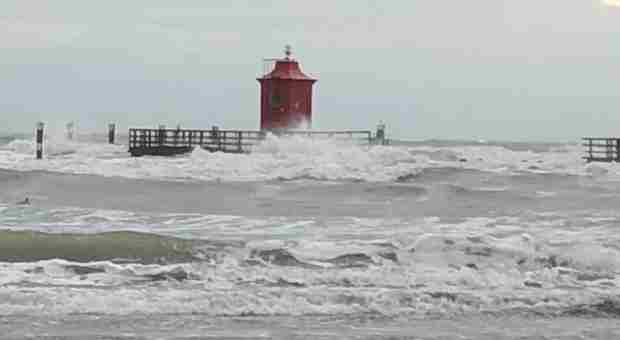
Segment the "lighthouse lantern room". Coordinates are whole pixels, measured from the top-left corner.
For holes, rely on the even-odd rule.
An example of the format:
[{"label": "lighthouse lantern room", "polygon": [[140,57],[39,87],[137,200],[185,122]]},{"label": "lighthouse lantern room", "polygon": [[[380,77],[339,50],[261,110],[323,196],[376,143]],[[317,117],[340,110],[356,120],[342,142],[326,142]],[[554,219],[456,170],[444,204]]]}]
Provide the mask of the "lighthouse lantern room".
[{"label": "lighthouse lantern room", "polygon": [[275,59],[275,66],[271,72],[258,79],[261,87],[261,130],[293,129],[303,126],[311,127],[312,117],[312,97],[313,85],[317,80],[305,75],[301,70],[298,62],[291,58],[291,48],[287,44],[284,59]]}]

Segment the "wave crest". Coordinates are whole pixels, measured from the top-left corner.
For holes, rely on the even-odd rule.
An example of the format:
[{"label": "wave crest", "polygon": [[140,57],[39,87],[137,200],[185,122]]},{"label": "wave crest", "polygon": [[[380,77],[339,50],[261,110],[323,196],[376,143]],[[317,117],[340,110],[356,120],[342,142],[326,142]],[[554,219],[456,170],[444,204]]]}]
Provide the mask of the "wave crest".
[{"label": "wave crest", "polygon": [[150,234],[126,231],[108,232],[97,234],[52,234],[33,231],[19,231],[1,230],[0,235],[0,262],[28,262],[53,259],[63,259],[77,262],[110,261],[120,263],[126,262],[145,263],[163,263],[186,262],[205,259],[195,251],[204,242],[195,240],[187,240]]}]

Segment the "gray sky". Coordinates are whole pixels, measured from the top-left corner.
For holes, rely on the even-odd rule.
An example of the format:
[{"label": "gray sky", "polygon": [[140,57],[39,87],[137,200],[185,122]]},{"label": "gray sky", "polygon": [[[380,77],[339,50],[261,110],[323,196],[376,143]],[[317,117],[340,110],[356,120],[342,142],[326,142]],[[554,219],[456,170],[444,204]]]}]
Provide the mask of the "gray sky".
[{"label": "gray sky", "polygon": [[262,71],[261,58],[282,56],[283,45],[290,43],[305,72],[320,79],[315,86],[314,128],[373,128],[380,119],[387,122],[389,136],[410,139],[445,138],[536,140],[570,140],[586,135],[620,135],[620,98],[618,94],[620,75],[620,0],[426,0],[394,1],[333,0],[295,1],[114,0],[100,1],[70,0],[1,0],[0,11],[0,131],[29,131],[39,119],[55,127],[75,119],[83,130],[105,130],[108,121],[116,121],[122,129],[132,126],[155,126],[160,123],[206,128],[215,123],[224,128],[259,128],[259,85],[255,79]]}]

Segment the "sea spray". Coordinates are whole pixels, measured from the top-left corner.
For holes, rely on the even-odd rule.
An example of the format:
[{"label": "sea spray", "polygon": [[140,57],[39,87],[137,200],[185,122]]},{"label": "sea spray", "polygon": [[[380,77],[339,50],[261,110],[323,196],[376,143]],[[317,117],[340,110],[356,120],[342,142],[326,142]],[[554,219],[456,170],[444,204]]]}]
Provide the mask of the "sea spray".
[{"label": "sea spray", "polygon": [[229,154],[220,152],[210,153],[197,147],[191,154],[173,158],[151,157],[129,158],[124,146],[83,143],[63,143],[53,144],[49,147],[57,152],[66,151],[49,158],[43,162],[36,162],[30,153],[32,144],[22,141],[14,141],[7,151],[0,151],[0,167],[16,170],[45,170],[69,173],[89,174],[135,178],[164,179],[184,179],[242,181],[307,178],[322,180],[349,180],[374,182],[395,180],[400,177],[419,172],[421,166],[404,148],[390,147],[373,147],[361,146],[347,140],[321,139],[314,139],[297,136],[283,137],[268,136],[265,142],[255,147],[251,154]]},{"label": "sea spray", "polygon": [[419,174],[428,169],[439,168],[467,169],[511,175],[529,174],[555,174],[585,176],[597,178],[620,178],[620,168],[612,164],[587,165],[581,160],[582,151],[579,147],[570,145],[554,148],[546,148],[542,151],[534,145],[531,150],[521,146],[516,149],[495,145],[466,145],[432,146],[428,145],[406,146],[374,146],[360,145],[348,139],[295,136],[279,137],[269,134],[263,142],[253,147],[251,154],[230,154],[219,152],[212,153],[197,147],[190,154],[174,157],[130,157],[126,146],[52,139],[46,142],[47,158],[42,163],[34,160],[35,144],[27,140],[15,140],[0,149],[0,168],[22,171],[43,170],[67,173],[169,180],[242,181],[255,181],[309,179],[329,181],[358,181],[373,182],[412,181]]}]

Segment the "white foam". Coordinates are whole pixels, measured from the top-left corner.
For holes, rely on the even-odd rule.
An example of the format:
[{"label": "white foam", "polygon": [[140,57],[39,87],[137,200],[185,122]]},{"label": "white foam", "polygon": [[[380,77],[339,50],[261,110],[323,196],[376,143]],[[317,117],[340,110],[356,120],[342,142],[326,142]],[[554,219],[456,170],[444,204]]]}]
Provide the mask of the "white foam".
[{"label": "white foam", "polygon": [[[64,216],[61,223],[96,217],[118,229],[144,221],[144,230],[151,228],[180,232],[203,229],[202,236],[215,240],[234,233],[246,242],[218,252],[209,261],[167,265],[116,264],[109,262],[76,263],[57,259],[27,263],[0,263],[0,315],[23,313],[95,313],[118,314],[166,311],[215,315],[241,315],[245,313],[294,315],[372,312],[387,314],[445,313],[516,308],[559,307],[598,301],[600,297],[619,295],[620,287],[619,239],[613,232],[615,227],[605,215],[598,216],[594,227],[566,228],[564,216],[546,216],[548,223],[541,223],[541,218],[472,218],[456,223],[443,223],[437,218],[415,219],[379,219],[333,218],[324,221],[288,218],[273,218],[253,222],[242,217],[189,214],[163,214],[156,216],[121,212],[56,210],[57,216]],[[281,249],[313,267],[282,265],[276,263],[248,264],[252,250]],[[339,267],[329,259],[346,254],[366,254],[373,260],[368,265]],[[187,273],[187,281],[154,281],[148,278],[176,271]],[[436,292],[455,293],[456,301],[431,296]],[[71,266],[87,267],[98,271],[80,275]],[[256,224],[247,230],[233,226],[244,223]],[[383,257],[387,253],[393,253],[398,261]],[[305,230],[298,238],[298,228]],[[577,224],[579,219],[569,216]]]},{"label": "white foam", "polygon": [[128,158],[125,146],[66,142],[59,143],[51,142],[45,160],[34,160],[34,146],[28,141],[14,141],[4,150],[0,151],[0,167],[10,169],[27,171],[32,170],[44,170],[68,173],[90,174],[136,178],[165,179],[188,179],[238,181],[249,181],[279,179],[312,178],[326,180],[343,180],[386,181],[393,180],[401,176],[418,172],[421,167],[411,155],[403,148],[381,146],[370,148],[345,141],[313,139],[299,137],[281,138],[269,136],[265,142],[255,147],[252,154],[210,153],[199,148],[187,156],[171,158],[151,157]]},{"label": "white foam", "polygon": [[35,144],[31,141],[15,140],[0,150],[0,168],[28,171],[39,170],[136,178],[167,179],[186,179],[236,181],[254,181],[277,179],[311,178],[325,180],[392,181],[400,177],[418,173],[428,167],[452,167],[504,173],[552,173],[620,179],[620,166],[612,163],[586,164],[582,159],[583,149],[573,144],[543,152],[511,150],[500,146],[490,145],[448,146],[443,147],[425,146],[377,146],[371,147],[356,145],[347,140],[315,138],[311,139],[300,136],[281,138],[269,135],[264,142],[254,147],[251,154],[240,154],[212,153],[199,149],[186,156],[173,158],[153,157],[130,158],[126,146],[69,141],[62,138],[50,138],[46,141],[45,158],[42,162],[34,159]]},{"label": "white foam", "polygon": [[[511,287],[492,289],[456,289],[448,287],[441,291],[421,289],[365,288],[361,287],[349,288],[323,286],[286,289],[279,287],[266,287],[204,286],[197,284],[163,285],[120,286],[113,289],[93,289],[89,287],[30,287],[25,289],[11,286],[0,286],[0,315],[61,315],[90,313],[113,315],[127,315],[136,313],[155,314],[198,314],[212,316],[271,315],[338,315],[376,313],[384,315],[466,315],[482,311],[500,311],[513,309],[538,310],[567,307],[599,302],[601,298],[608,298],[616,292],[602,293],[591,290],[577,290],[567,291],[548,289],[515,290]],[[461,281],[475,281],[478,279],[462,274]]]},{"label": "white foam", "polygon": [[[454,146],[444,147],[420,146],[409,149],[413,153],[423,153],[428,154],[432,162],[439,166],[450,166],[468,169],[472,169],[503,173],[516,173],[520,172],[531,173],[551,173],[577,175],[589,175],[601,176],[609,173],[620,174],[620,167],[608,164],[587,165],[582,158],[584,154],[581,147],[573,145],[567,145],[561,148],[552,148],[544,152],[537,152],[529,150],[521,151],[511,150],[501,146],[487,145]],[[608,171],[596,171],[592,169],[604,168]]]}]

